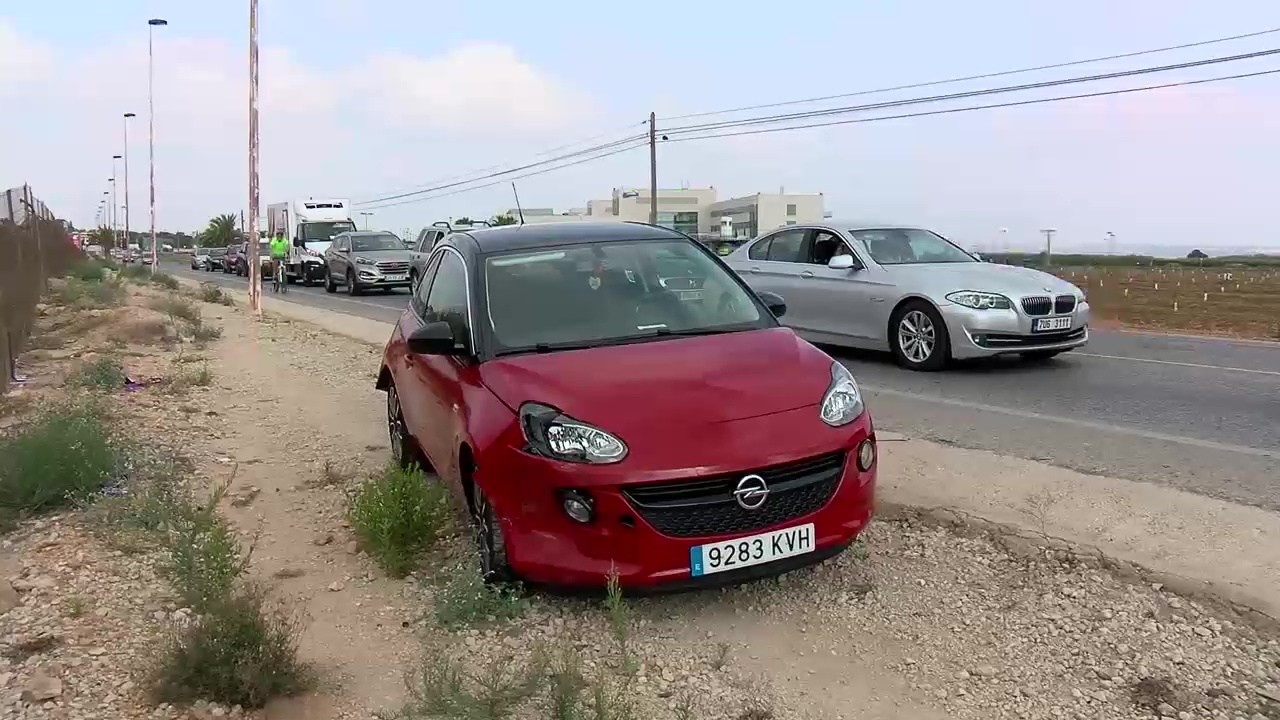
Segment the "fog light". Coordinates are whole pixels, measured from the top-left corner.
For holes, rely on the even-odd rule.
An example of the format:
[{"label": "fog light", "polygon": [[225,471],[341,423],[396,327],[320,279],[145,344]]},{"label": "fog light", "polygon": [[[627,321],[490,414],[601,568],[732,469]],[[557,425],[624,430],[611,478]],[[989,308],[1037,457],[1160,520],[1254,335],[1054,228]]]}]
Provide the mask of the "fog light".
[{"label": "fog light", "polygon": [[860,471],[865,472],[869,470],[875,462],[876,454],[875,443],[869,439],[865,439],[859,446],[857,452],[857,466]]},{"label": "fog light", "polygon": [[579,523],[588,524],[594,519],[594,504],[591,498],[584,491],[576,490],[566,490],[561,493],[562,509],[569,518]]}]

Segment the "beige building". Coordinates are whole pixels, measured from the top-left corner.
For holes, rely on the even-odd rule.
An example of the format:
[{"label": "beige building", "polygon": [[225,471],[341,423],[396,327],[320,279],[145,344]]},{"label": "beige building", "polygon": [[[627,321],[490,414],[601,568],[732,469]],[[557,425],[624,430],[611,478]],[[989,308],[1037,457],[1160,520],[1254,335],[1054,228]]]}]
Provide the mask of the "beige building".
[{"label": "beige building", "polygon": [[710,203],[704,210],[710,226],[717,229],[724,227],[735,237],[749,238],[775,228],[791,225],[820,222],[826,215],[823,193],[757,193],[757,194]]}]

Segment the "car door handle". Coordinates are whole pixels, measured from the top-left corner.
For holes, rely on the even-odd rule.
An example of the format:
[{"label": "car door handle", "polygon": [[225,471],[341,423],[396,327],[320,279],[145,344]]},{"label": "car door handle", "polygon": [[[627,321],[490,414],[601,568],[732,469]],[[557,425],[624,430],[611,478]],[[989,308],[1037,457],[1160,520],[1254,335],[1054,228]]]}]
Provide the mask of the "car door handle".
[{"label": "car door handle", "polygon": [[801,272],[800,276],[804,278],[814,278],[814,272],[806,270]]},{"label": "car door handle", "polygon": [[746,272],[759,272],[759,268],[757,267],[748,267],[750,268],[746,268]]}]

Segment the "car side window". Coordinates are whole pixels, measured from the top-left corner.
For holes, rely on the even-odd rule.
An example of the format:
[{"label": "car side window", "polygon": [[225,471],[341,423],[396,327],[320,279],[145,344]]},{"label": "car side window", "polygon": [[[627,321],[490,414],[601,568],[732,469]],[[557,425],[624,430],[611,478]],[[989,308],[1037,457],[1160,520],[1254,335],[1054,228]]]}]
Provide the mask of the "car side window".
[{"label": "car side window", "polygon": [[[827,265],[834,256],[841,255],[853,255],[846,244],[836,233],[826,230],[815,230],[811,241],[808,262],[821,265]],[[856,255],[854,256],[855,264],[857,261]]]},{"label": "car side window", "polygon": [[768,255],[769,247],[774,238],[768,237],[757,242],[749,249],[748,254],[749,258],[753,260],[763,261],[768,259]]},{"label": "car side window", "polygon": [[450,324],[456,339],[470,347],[470,330],[467,313],[468,307],[466,266],[454,252],[442,250],[437,271],[429,289],[421,318],[426,322],[444,321]]},{"label": "car side window", "polygon": [[778,233],[774,236],[769,246],[767,260],[774,262],[789,262],[794,263],[803,262],[805,258],[802,254],[804,247],[805,230],[795,230]]},{"label": "car side window", "polygon": [[413,297],[411,303],[415,311],[420,317],[424,316],[428,295],[442,256],[438,253],[429,259]]}]

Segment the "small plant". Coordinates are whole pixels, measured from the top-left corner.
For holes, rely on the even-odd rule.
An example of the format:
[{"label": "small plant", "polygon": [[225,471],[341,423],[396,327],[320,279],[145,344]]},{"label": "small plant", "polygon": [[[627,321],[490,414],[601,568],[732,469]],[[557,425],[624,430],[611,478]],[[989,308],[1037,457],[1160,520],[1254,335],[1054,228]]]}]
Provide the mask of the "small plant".
[{"label": "small plant", "polygon": [[352,479],[352,474],[334,463],[332,460],[326,459],[322,468],[319,479],[315,483],[319,486],[323,487],[338,486],[344,485]]},{"label": "small plant", "polygon": [[68,376],[68,383],[77,387],[104,392],[119,390],[125,384],[125,374],[120,358],[109,355],[102,355],[90,360],[81,362]]},{"label": "small plant", "polygon": [[152,305],[155,310],[169,317],[172,323],[176,326],[181,322],[186,323],[196,323],[201,321],[201,316],[199,308],[189,300],[177,295],[169,295],[155,301]]},{"label": "small plant", "polygon": [[730,654],[731,650],[730,644],[722,641],[717,643],[716,648],[716,652],[711,662],[712,666],[715,670],[720,671],[727,667],[731,658]]},{"label": "small plant", "polygon": [[231,306],[235,303],[221,287],[213,283],[202,283],[200,288],[199,295],[200,300],[207,303]]},{"label": "small plant", "polygon": [[195,387],[210,387],[213,382],[213,376],[207,362],[193,370],[181,369],[163,381],[163,388],[165,392],[176,395],[184,393]]},{"label": "small plant", "polygon": [[151,277],[151,282],[160,287],[170,290],[178,290],[180,286],[179,281],[171,275],[156,270]]},{"label": "small plant", "polygon": [[526,608],[526,601],[520,597],[519,588],[494,586],[485,583],[477,573],[465,567],[452,574],[438,590],[433,602],[437,622],[446,627],[470,626],[488,622],[501,622],[519,617]]},{"label": "small plant", "polygon": [[134,282],[145,283],[149,281],[151,276],[151,271],[145,266],[129,264],[125,266],[120,272],[120,276],[125,279]]},{"label": "small plant", "polygon": [[0,439],[0,509],[12,513],[41,513],[90,499],[114,478],[118,468],[118,455],[112,428],[99,409],[89,403],[56,407],[42,414],[10,435]]},{"label": "small plant", "polygon": [[630,675],[635,673],[638,669],[638,663],[630,652],[629,633],[629,612],[622,594],[617,567],[612,565],[606,581],[606,597],[605,604],[611,631],[617,645],[620,665],[624,673]]},{"label": "small plant", "polygon": [[394,577],[403,577],[415,568],[422,553],[432,547],[449,524],[449,510],[446,492],[442,483],[428,482],[419,468],[403,469],[389,463],[381,473],[366,480],[351,494],[349,520],[362,546],[384,570]]},{"label": "small plant", "polygon": [[202,320],[197,322],[189,323],[188,328],[190,335],[195,342],[200,343],[207,343],[221,338],[223,333],[222,328],[204,324]]},{"label": "small plant", "polygon": [[202,700],[257,709],[276,697],[292,695],[309,687],[312,681],[308,668],[298,660],[297,647],[302,628],[301,622],[281,607],[270,605],[263,588],[245,584],[211,606],[188,626],[175,631],[154,674],[154,690],[158,701],[180,703]]},{"label": "small plant", "polygon": [[88,600],[82,596],[75,595],[68,598],[66,602],[64,613],[67,617],[74,618],[78,618],[84,615],[87,611],[90,604]]},{"label": "small plant", "polygon": [[512,717],[519,708],[534,699],[548,678],[542,653],[536,653],[523,664],[510,656],[497,656],[478,672],[468,671],[462,662],[447,651],[425,652],[422,668],[411,680],[409,688],[410,700],[395,717],[405,720],[424,720],[440,718],[455,718],[459,720],[501,720]]},{"label": "small plant", "polygon": [[185,498],[178,498],[167,509],[166,526],[166,557],[160,567],[188,606],[200,611],[208,610],[231,596],[234,583],[248,567],[250,553],[243,550],[232,529],[217,513],[217,504],[225,494],[228,484],[216,487],[204,504],[197,504]]},{"label": "small plant", "polygon": [[102,309],[117,306],[123,302],[126,294],[124,288],[119,282],[97,281],[87,282],[74,277],[69,277],[57,288],[51,291],[50,298],[55,304],[83,309]]},{"label": "small plant", "polygon": [[95,259],[87,259],[72,266],[67,272],[67,276],[85,282],[102,282],[106,277],[107,267]]}]

